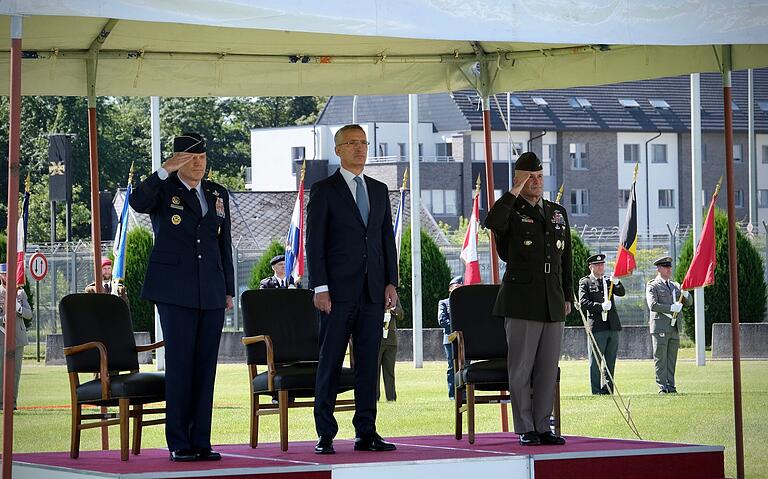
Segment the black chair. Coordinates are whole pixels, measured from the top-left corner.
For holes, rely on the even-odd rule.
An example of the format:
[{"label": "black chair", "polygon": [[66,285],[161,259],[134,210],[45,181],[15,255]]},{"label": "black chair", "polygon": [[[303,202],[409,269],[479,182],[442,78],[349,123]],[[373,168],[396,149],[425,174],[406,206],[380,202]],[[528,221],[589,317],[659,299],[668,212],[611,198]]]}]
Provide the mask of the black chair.
[{"label": "black chair", "polygon": [[[108,426],[119,424],[120,431],[121,459],[128,461],[129,418],[134,418],[133,446],[131,451],[137,456],[140,452],[142,427],[163,423],[165,419],[144,420],[144,415],[165,413],[165,408],[145,409],[146,404],[165,401],[165,373],[139,373],[138,353],[157,349],[163,345],[163,341],[148,345],[136,345],[129,311],[125,302],[115,295],[78,293],[65,296],[59,305],[65,355],[70,384],[72,421],[70,458],[78,458],[81,430],[100,427],[105,431]],[[82,405],[102,406],[102,414],[83,414]],[[80,384],[80,373],[95,374],[95,378]],[[118,413],[107,413],[104,408],[118,406]],[[107,444],[103,442],[103,449],[109,448]],[[96,421],[84,423],[85,419]]]},{"label": "black chair", "polygon": [[[507,391],[509,386],[507,368],[507,346],[504,319],[493,315],[493,309],[499,289],[499,285],[478,285],[462,286],[451,293],[450,300],[452,333],[449,337],[452,343],[454,356],[455,388],[455,439],[462,439],[462,414],[467,413],[468,433],[469,444],[475,443],[475,404],[506,404],[510,402],[510,397]],[[558,434],[559,432],[559,372],[554,408]],[[496,392],[494,394],[476,395],[478,391]]]},{"label": "black chair", "polygon": [[[258,445],[259,416],[279,413],[281,450],[288,451],[288,408],[313,407],[315,401],[301,401],[300,398],[313,398],[315,393],[315,382],[319,357],[318,326],[318,316],[313,304],[313,291],[304,289],[261,289],[245,291],[241,297],[244,333],[243,343],[246,347],[251,388],[250,444],[253,449]],[[352,368],[342,368],[338,394],[354,389],[354,373]],[[354,410],[354,400],[337,400],[336,411]],[[277,405],[272,402],[260,403],[261,396],[277,397]],[[267,370],[259,373],[257,365],[266,365]]]}]

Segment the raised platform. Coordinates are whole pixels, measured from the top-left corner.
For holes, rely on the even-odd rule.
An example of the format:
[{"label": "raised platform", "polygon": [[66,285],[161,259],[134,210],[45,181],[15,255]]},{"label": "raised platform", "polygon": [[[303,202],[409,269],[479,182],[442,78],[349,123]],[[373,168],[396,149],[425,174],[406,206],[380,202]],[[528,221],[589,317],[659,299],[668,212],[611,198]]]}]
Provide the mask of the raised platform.
[{"label": "raised platform", "polygon": [[165,449],[148,449],[124,462],[119,460],[119,451],[82,451],[80,459],[70,459],[67,452],[14,454],[13,477],[25,479],[83,479],[106,478],[137,479],[162,478],[200,478],[239,479],[256,478],[303,479],[394,478],[401,479],[435,477],[503,477],[507,479],[571,479],[595,477],[701,479],[724,477],[724,447],[566,436],[568,441],[565,446],[521,447],[514,433],[477,434],[475,444],[469,445],[465,438],[459,442],[451,435],[390,438],[398,447],[398,451],[383,453],[353,452],[353,441],[338,439],[334,442],[337,454],[327,456],[314,455],[312,442],[293,442],[284,454],[278,444],[268,443],[252,449],[246,445],[222,445],[215,448],[224,455],[221,462],[171,463]]}]

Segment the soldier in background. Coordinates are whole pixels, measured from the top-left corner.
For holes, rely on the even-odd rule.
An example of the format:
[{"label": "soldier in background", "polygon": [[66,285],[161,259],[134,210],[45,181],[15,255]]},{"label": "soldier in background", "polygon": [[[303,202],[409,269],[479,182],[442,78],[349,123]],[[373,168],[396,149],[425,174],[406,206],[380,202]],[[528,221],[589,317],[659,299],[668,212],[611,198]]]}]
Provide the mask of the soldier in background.
[{"label": "soldier in background", "polygon": [[[27,327],[31,325],[32,315],[32,310],[25,291],[20,284],[17,290],[16,304],[13,308],[6,305],[6,284],[7,264],[3,262],[0,266],[0,319],[3,323],[0,329],[0,378],[3,374],[5,351],[5,326],[6,310],[11,314],[16,313],[16,331],[15,368],[14,397],[13,410],[17,410],[17,403],[19,384],[23,359],[24,347],[28,344]],[[0,409],[3,409],[3,397],[5,397],[0,390]]]},{"label": "soldier in background", "polygon": [[[113,262],[108,258],[102,258],[102,276],[103,284],[102,293],[112,294],[112,272]],[[125,304],[129,304],[126,287],[122,282],[117,285],[117,295],[127,303]],[[95,282],[92,282],[86,286],[84,292],[89,293],[97,293]]]},{"label": "soldier in background", "polygon": [[[605,377],[604,386],[601,377],[600,360],[591,348],[593,343],[589,342],[590,371],[591,394],[611,394],[613,390],[612,379],[614,374],[619,342],[619,333],[622,328],[618,314],[615,306],[614,297],[625,295],[625,289],[622,283],[612,275],[609,281],[604,277],[605,267],[605,255],[601,254],[589,256],[588,263],[591,274],[580,279],[579,284],[579,302],[582,309],[587,313],[588,327],[595,339],[600,354],[604,359],[610,375]],[[613,284],[611,299],[606,299],[606,288],[610,291],[610,284]]]},{"label": "soldier in background", "polygon": [[[398,297],[395,307],[385,312],[384,320],[382,341],[379,350],[379,368],[384,383],[386,400],[391,402],[396,401],[395,372],[395,367],[397,351],[397,332],[396,323],[404,318],[404,312],[402,306]],[[380,397],[380,381],[377,380],[377,402]]]},{"label": "soldier in background", "polygon": [[438,324],[442,327],[444,332],[443,339],[443,344],[448,365],[447,372],[448,397],[453,400],[455,397],[455,380],[453,362],[453,347],[448,338],[452,331],[451,324],[451,318],[449,296],[452,291],[463,285],[463,276],[456,276],[449,281],[448,290],[449,297],[441,300],[438,303]]},{"label": "soldier in background", "polygon": [[285,265],[285,254],[281,254],[273,257],[270,261],[270,265],[273,271],[274,275],[260,280],[259,289],[275,289],[296,288],[292,277],[286,276]]}]

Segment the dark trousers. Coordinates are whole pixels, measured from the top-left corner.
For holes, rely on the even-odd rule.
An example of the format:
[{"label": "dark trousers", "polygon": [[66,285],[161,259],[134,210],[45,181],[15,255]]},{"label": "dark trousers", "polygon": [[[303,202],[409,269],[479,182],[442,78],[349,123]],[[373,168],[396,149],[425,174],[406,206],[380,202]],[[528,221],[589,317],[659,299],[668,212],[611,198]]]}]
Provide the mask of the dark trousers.
[{"label": "dark trousers", "polygon": [[453,349],[452,344],[443,344],[448,366],[447,368],[447,372],[448,398],[454,398],[455,394],[455,379],[453,363]]},{"label": "dark trousers", "polygon": [[[387,343],[382,341],[379,349],[378,364],[378,369],[384,383],[386,401],[396,401],[395,373],[395,368],[397,349],[397,343]],[[376,399],[380,400],[380,389],[381,383],[377,378],[376,389]],[[395,334],[395,331],[390,331],[389,334]]]},{"label": "dark trousers", "polygon": [[597,355],[593,354],[591,343],[588,348],[590,365],[590,376],[591,390],[592,394],[609,393],[613,391],[613,384],[610,378],[614,376],[615,366],[618,351],[619,339],[619,331],[613,330],[606,330],[593,333],[598,348],[600,352],[605,359],[607,368],[610,373],[610,377],[606,373],[606,386],[601,388],[601,379],[600,364]]},{"label": "dark trousers", "polygon": [[333,415],[338,391],[338,384],[342,366],[350,335],[353,340],[355,414],[353,418],[353,424],[358,437],[371,435],[376,432],[375,424],[376,416],[376,384],[378,380],[378,353],[382,336],[382,320],[384,313],[383,303],[372,303],[367,297],[367,293],[363,293],[357,302],[333,302],[330,314],[320,313],[319,338],[320,354],[316,382],[314,417],[318,436],[335,437],[338,431],[338,425]]},{"label": "dark trousers", "polygon": [[204,449],[212,447],[210,441],[214,386],[219,345],[224,319],[224,309],[206,310],[193,309],[169,304],[157,303],[165,344],[166,369],[165,373],[166,387],[166,439],[169,450],[188,449]]}]

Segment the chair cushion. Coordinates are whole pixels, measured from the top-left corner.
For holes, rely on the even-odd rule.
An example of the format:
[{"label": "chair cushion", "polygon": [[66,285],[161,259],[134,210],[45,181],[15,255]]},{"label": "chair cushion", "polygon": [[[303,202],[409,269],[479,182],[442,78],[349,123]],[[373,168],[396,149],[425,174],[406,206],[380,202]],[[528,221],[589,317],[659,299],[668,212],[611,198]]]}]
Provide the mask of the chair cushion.
[{"label": "chair cushion", "polygon": [[476,386],[476,389],[485,390],[504,390],[508,389],[508,377],[506,359],[491,359],[493,360],[475,361],[465,367],[459,374],[460,386],[467,384],[472,384]]},{"label": "chair cushion", "polygon": [[[256,376],[253,381],[253,392],[257,394],[272,394],[276,391],[281,390],[287,390],[293,392],[293,396],[302,397],[313,397],[315,387],[317,367],[318,362],[301,362],[281,365],[276,366],[276,374],[274,378],[274,391],[268,390],[268,372],[264,371]],[[339,394],[340,393],[354,389],[354,370],[350,368],[342,368],[338,389]]]},{"label": "chair cushion", "polygon": [[101,382],[97,379],[86,382],[77,387],[76,392],[78,403],[84,403],[102,405],[116,405],[119,398],[131,398],[131,404],[140,404],[165,401],[165,378],[164,373],[150,372],[140,372],[110,376],[110,391],[112,399],[107,401],[101,401]]}]

